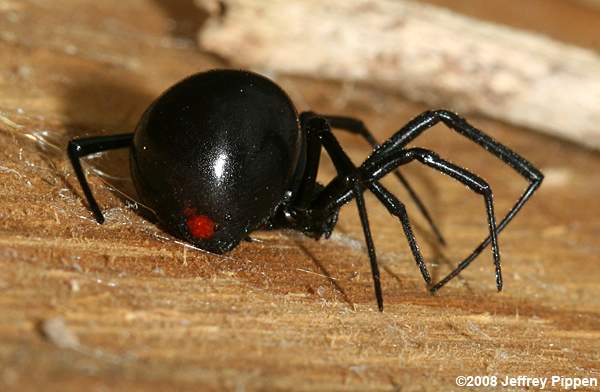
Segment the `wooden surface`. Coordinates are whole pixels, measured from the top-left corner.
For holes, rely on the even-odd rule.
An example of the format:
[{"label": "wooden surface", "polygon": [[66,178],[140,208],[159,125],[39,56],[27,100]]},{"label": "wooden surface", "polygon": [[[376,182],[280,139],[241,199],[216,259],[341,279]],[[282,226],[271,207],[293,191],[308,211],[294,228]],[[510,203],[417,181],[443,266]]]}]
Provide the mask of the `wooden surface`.
[{"label": "wooden surface", "polygon": [[[197,51],[192,38],[201,17],[189,2],[64,0],[59,2],[24,0],[0,0],[0,155],[0,390],[186,390],[454,390],[457,375],[600,377],[600,202],[600,155],[571,145],[479,117],[469,120],[535,163],[548,176],[540,191],[500,237],[506,290],[496,294],[490,252],[486,252],[462,275],[435,296],[429,295],[411,258],[401,228],[369,195],[367,202],[382,266],[386,311],[379,314],[374,303],[368,264],[354,204],[344,208],[333,239],[317,242],[291,232],[261,232],[226,256],[214,256],[183,247],[146,219],[98,177],[92,177],[93,189],[107,212],[107,224],[95,224],[61,150],[71,136],[130,131],[147,104],[163,89],[190,73],[223,65],[218,59]],[[404,193],[392,180],[387,183],[409,206],[427,262],[438,280],[485,236],[484,202],[458,184],[422,167],[412,166],[407,171],[451,245],[439,249]],[[278,79],[301,108],[361,116],[382,140],[424,108],[371,88],[301,79]],[[493,185],[498,215],[505,213],[524,187],[525,181],[477,147],[440,126],[418,142],[480,174]],[[89,162],[110,176],[104,179],[117,189],[128,192],[126,154],[116,152]],[[353,137],[339,137],[357,163],[369,150]],[[530,11],[533,21],[537,15],[560,2],[549,1]],[[330,164],[323,164],[323,180],[333,175]]]}]

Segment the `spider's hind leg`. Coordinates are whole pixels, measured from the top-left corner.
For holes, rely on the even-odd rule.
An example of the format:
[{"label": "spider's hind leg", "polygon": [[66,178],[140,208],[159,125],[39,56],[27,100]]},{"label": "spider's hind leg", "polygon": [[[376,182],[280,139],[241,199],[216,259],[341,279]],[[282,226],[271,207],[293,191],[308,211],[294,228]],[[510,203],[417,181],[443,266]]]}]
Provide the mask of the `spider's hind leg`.
[{"label": "spider's hind leg", "polygon": [[85,156],[104,151],[129,147],[133,139],[133,133],[125,134],[72,139],[69,143],[67,149],[68,155],[81,187],[88,202],[89,206],[99,224],[104,222],[104,217],[99,206],[96,201],[91,191],[80,162],[80,158]]}]

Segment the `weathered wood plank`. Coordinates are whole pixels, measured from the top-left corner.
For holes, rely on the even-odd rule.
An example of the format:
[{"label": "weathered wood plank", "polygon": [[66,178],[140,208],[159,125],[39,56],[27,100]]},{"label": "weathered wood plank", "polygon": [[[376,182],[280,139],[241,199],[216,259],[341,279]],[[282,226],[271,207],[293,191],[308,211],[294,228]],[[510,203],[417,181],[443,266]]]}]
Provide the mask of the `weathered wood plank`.
[{"label": "weathered wood plank", "polygon": [[[96,176],[91,182],[108,215],[105,226],[94,224],[63,153],[47,145],[44,151],[30,139],[37,136],[60,147],[73,135],[119,132],[132,128],[144,107],[164,88],[189,73],[221,65],[220,61],[200,52],[171,24],[178,7],[166,9],[165,2],[64,0],[59,8],[49,1],[0,1],[0,152],[0,390],[80,390],[106,388],[117,390],[284,390],[453,390],[456,375],[600,376],[600,255],[599,227],[600,156],[577,147],[476,116],[472,121],[541,167],[547,175],[545,185],[514,223],[500,235],[505,275],[506,291],[495,294],[491,257],[487,252],[460,278],[434,296],[427,294],[398,225],[371,197],[368,202],[382,264],[386,312],[378,313],[374,305],[368,263],[354,206],[345,207],[334,239],[317,242],[291,232],[257,232],[258,242],[244,244],[226,256],[214,256],[184,248],[130,208]],[[410,204],[423,250],[438,279],[486,234],[482,202],[459,185],[425,169],[410,167],[407,171],[449,240],[448,249],[437,249],[423,223]],[[278,79],[301,107],[355,115],[363,118],[382,140],[424,107],[371,88],[294,78]],[[440,127],[419,142],[483,175],[495,188],[498,213],[505,212],[526,184],[483,151]],[[90,162],[113,176],[126,178],[126,154],[112,153]],[[61,344],[55,334],[49,337],[45,320],[61,317],[80,343]],[[357,162],[369,152],[358,139],[339,137]],[[108,180],[113,187],[130,189],[128,181]],[[403,191],[391,180],[388,185],[406,200]],[[324,163],[323,178],[333,175],[331,167]]]}]

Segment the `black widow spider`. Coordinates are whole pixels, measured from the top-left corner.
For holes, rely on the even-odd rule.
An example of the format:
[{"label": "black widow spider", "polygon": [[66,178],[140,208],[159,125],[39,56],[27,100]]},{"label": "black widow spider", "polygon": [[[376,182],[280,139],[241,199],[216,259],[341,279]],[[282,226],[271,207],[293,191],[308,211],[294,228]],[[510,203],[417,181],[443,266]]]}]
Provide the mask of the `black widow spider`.
[{"label": "black widow spider", "polygon": [[[68,144],[68,155],[91,209],[100,224],[105,219],[92,194],[79,160],[83,156],[111,149],[130,148],[130,163],[132,179],[142,203],[154,211],[161,225],[174,235],[208,251],[222,253],[232,249],[253,230],[283,228],[298,230],[316,239],[329,237],[336,224],[340,208],[352,199],[356,200],[369,256],[378,308],[383,310],[380,275],[363,195],[369,189],[390,212],[400,220],[412,253],[425,281],[430,285],[431,278],[418,246],[404,205],[378,181],[388,173],[394,172],[431,226],[438,239],[444,241],[427,211],[407,181],[396,169],[415,160],[459,181],[484,198],[490,234],[451,273],[429,289],[434,292],[460,273],[491,243],[498,291],[502,288],[500,256],[497,237],[541,184],[543,174],[523,158],[474,127],[454,113],[444,110],[426,111],[412,120],[380,146],[361,121],[353,118],[304,112],[299,115],[287,94],[275,83],[255,73],[233,70],[215,70],[193,75],[174,85],[153,102],[143,115],[134,133],[74,139]],[[531,183],[505,217],[496,226],[491,188],[483,179],[423,148],[404,148],[407,144],[440,121],[450,128],[478,144],[510,166]],[[374,148],[371,154],[358,168],[348,157],[332,133],[332,127],[362,136]],[[329,154],[338,175],[324,186],[316,182],[322,147]]]}]

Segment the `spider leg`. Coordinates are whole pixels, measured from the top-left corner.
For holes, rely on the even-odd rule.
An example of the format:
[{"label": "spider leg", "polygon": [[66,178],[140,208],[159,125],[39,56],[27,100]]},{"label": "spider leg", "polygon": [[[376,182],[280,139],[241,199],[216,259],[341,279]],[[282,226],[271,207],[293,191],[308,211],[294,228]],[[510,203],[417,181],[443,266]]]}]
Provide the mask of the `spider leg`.
[{"label": "spider leg", "polygon": [[422,255],[418,246],[416,238],[412,230],[409,218],[405,206],[390,192],[381,184],[377,181],[368,184],[369,189],[389,211],[392,214],[399,218],[401,223],[410,248],[416,263],[420,270],[425,281],[429,285],[431,282],[431,277],[428,271]]},{"label": "spider leg", "polygon": [[[377,261],[376,251],[371,232],[363,195],[364,189],[356,176],[359,171],[343,150],[339,143],[332,133],[329,125],[326,120],[310,113],[304,113],[301,117],[302,125],[307,135],[307,153],[309,157],[305,174],[305,181],[301,184],[300,192],[313,192],[318,164],[318,156],[321,146],[327,151],[338,173],[337,177],[315,197],[311,197],[310,208],[314,220],[318,216],[329,216],[354,197],[357,202],[357,206],[368,252],[373,281],[375,295],[379,311],[383,311],[383,301],[380,272]],[[299,194],[298,203],[305,203],[306,194]],[[322,193],[329,188],[327,194]],[[300,204],[296,206],[304,207]]]},{"label": "spider leg", "polygon": [[375,248],[371,233],[369,222],[363,195],[363,190],[357,182],[354,186],[354,193],[366,243],[368,251],[374,286],[375,294],[377,301],[379,311],[383,311],[383,299],[380,278],[380,273],[377,261]]},{"label": "spider leg", "polygon": [[398,166],[408,163],[414,160],[426,165],[461,182],[475,192],[483,196],[488,219],[489,235],[492,245],[492,253],[495,267],[496,277],[496,284],[499,292],[502,288],[502,278],[499,247],[497,239],[497,230],[496,226],[493,202],[493,195],[490,186],[482,179],[469,171],[441,158],[435,152],[420,148],[412,148],[395,152],[389,150],[386,157],[380,157],[379,161],[379,166],[371,165],[366,166],[363,164],[359,169],[364,172],[363,176],[375,180],[380,178],[387,174]]},{"label": "spider leg", "polygon": [[316,124],[313,119],[314,115],[309,112],[303,112],[300,116],[301,126],[306,134],[306,165],[303,178],[299,189],[297,193],[299,197],[295,201],[296,206],[302,208],[308,208],[313,198],[315,192],[317,175],[319,166],[322,145],[318,134],[323,131],[323,124]]},{"label": "spider leg", "polygon": [[67,150],[69,158],[90,207],[98,223],[104,223],[104,217],[91,191],[80,162],[80,158],[92,154],[108,150],[129,147],[133,139],[133,133],[123,134],[73,139],[69,142]]},{"label": "spider leg", "polygon": [[[419,248],[409,220],[405,206],[379,182],[373,182],[368,184],[369,189],[389,211],[393,215],[397,217],[400,221],[414,258],[422,274],[423,278],[427,284],[431,284],[431,278]],[[334,116],[317,116],[326,119],[331,126],[348,131],[352,133],[360,135],[376,149],[379,145],[374,137],[361,120],[348,117]],[[419,209],[430,225],[436,236],[441,243],[446,244],[441,234],[424,205],[421,201],[416,193],[399,170],[394,170],[394,173],[407,190]]]},{"label": "spider leg", "polygon": [[[363,163],[363,167],[367,168],[380,165],[378,161],[387,156],[392,152],[402,148],[422,133],[441,121],[448,127],[476,143],[511,167],[528,181],[529,185],[521,195],[506,215],[499,223],[496,228],[497,233],[501,232],[516,215],[541,184],[544,175],[529,162],[519,155],[473,126],[456,114],[445,110],[425,111],[412,120],[392,136]],[[471,254],[458,264],[456,268],[430,289],[435,292],[465,269],[493,240],[490,234],[475,248]]]},{"label": "spider leg", "polygon": [[354,176],[357,171],[357,168],[343,150],[339,143],[330,130],[329,126],[326,122],[324,127],[330,131],[325,131],[320,134],[321,143],[330,156],[339,176],[343,177],[345,182],[351,190],[352,194],[356,200],[364,236],[368,251],[375,293],[379,311],[383,311],[383,299],[381,285],[381,280],[374,243],[372,237],[363,195],[364,189]]},{"label": "spider leg", "polygon": [[[431,284],[431,277],[428,271],[411,226],[407,212],[403,203],[402,203],[381,184],[377,181],[365,180],[364,181],[369,189],[387,209],[390,213],[398,218],[401,223],[410,248],[416,263],[421,271],[423,278],[427,284]],[[344,176],[337,176],[320,194],[313,204],[313,208],[324,211],[330,211],[339,210],[339,208],[356,196],[356,192],[349,191],[344,180]]]},{"label": "spider leg", "polygon": [[[365,140],[375,149],[379,147],[379,144],[373,135],[365,125],[363,121],[355,118],[343,116],[331,115],[323,115],[319,114],[319,116],[326,119],[332,127],[352,133],[360,136]],[[437,239],[443,246],[446,242],[437,226],[434,222],[428,210],[414,189],[404,175],[399,170],[395,170],[394,174],[399,181],[404,187],[422,215],[428,223]]]}]

